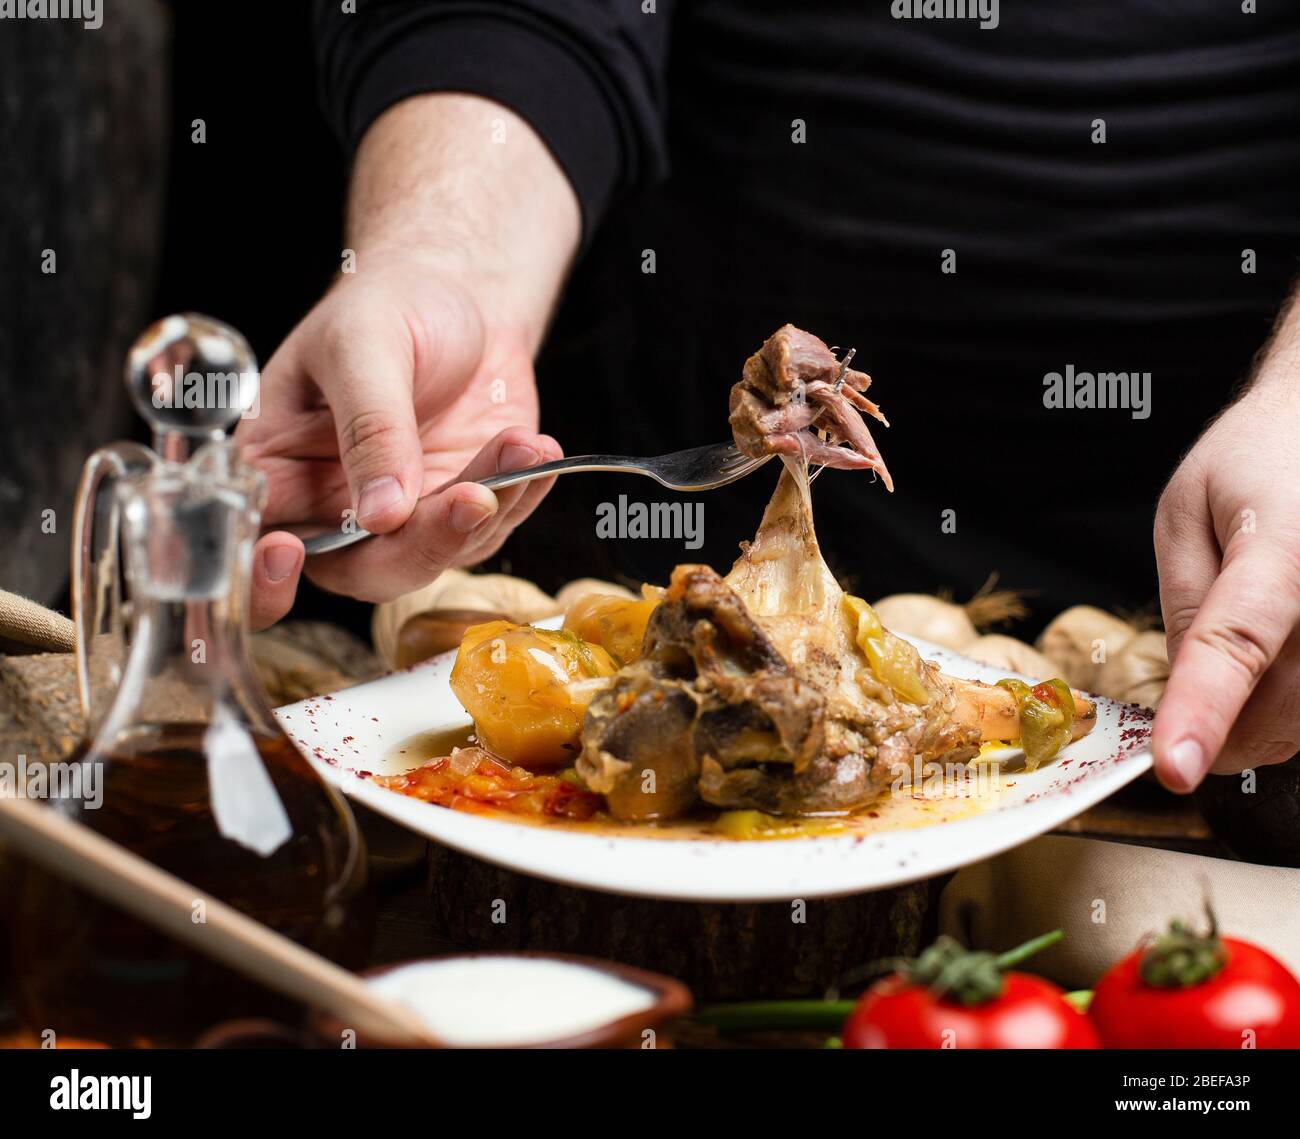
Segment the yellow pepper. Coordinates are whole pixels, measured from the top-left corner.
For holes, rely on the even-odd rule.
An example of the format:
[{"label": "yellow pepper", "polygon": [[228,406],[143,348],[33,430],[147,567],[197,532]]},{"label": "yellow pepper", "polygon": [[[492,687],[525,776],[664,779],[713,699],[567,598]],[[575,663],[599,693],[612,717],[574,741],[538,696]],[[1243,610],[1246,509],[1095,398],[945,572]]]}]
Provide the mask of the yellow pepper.
[{"label": "yellow pepper", "polygon": [[756,810],[729,810],[719,814],[713,828],[721,836],[735,840],[768,840],[833,834],[843,830],[846,824],[844,820],[836,818],[804,817],[787,818],[775,816]]},{"label": "yellow pepper", "polygon": [[854,639],[866,657],[877,679],[888,686],[900,700],[915,704],[928,704],[931,696],[923,681],[920,657],[913,646],[884,627],[871,605],[863,599],[845,594],[844,601]]}]

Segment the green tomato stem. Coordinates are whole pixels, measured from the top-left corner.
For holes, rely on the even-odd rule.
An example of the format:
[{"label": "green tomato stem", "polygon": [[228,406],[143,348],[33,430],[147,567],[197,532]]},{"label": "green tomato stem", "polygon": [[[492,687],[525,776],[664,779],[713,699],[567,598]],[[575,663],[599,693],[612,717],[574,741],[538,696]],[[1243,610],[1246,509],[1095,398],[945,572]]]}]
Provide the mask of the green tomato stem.
[{"label": "green tomato stem", "polygon": [[1064,930],[1056,929],[1030,940],[1019,946],[998,955],[996,962],[999,970],[1007,970],[1019,964],[1030,957],[1062,940],[1064,936]]}]

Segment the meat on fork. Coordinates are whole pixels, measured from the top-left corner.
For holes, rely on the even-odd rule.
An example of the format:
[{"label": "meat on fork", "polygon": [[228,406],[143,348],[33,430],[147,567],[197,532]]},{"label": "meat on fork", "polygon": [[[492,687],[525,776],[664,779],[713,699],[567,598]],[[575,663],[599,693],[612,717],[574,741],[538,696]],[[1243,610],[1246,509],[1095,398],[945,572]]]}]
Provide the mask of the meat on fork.
[{"label": "meat on fork", "polygon": [[[796,815],[846,812],[867,805],[912,772],[917,760],[963,764],[976,756],[983,741],[1021,736],[1021,704],[1012,689],[946,676],[907,642],[883,628],[864,600],[846,597],[822,557],[815,533],[809,491],[808,463],[876,471],[892,490],[888,472],[859,412],[885,419],[863,393],[871,379],[842,366],[822,340],[786,324],[746,363],[742,380],[732,389],[730,419],[738,448],[750,456],[780,455],[784,468],[757,533],[724,579],[706,566],[680,565],[648,624],[639,660],[623,668],[588,705],[577,769],[589,788],[605,795],[610,812],[619,819],[664,819],[681,815],[697,804]],[[1096,711],[1081,694],[1073,694],[1072,738],[1089,730]]]},{"label": "meat on fork", "polygon": [[738,449],[754,458],[773,454],[803,457],[810,463],[846,469],[871,469],[879,474],[888,490],[894,489],[891,477],[860,412],[865,412],[889,426],[879,408],[863,394],[872,381],[869,375],[852,369],[844,370],[843,384],[836,388],[842,366],[826,344],[816,336],[787,324],[778,329],[746,363],[741,380],[732,387],[729,419]]}]

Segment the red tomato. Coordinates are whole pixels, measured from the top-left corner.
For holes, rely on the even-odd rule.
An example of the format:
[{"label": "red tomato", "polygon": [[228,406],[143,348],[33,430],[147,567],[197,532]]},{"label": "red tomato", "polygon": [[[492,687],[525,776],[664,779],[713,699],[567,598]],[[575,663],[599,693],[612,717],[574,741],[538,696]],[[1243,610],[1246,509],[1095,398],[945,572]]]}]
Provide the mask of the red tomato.
[{"label": "red tomato", "polygon": [[897,974],[874,984],[862,997],[845,1023],[842,1039],[846,1048],[932,1049],[937,1048],[995,1049],[1014,1048],[1087,1049],[1100,1047],[1090,1020],[1066,1003],[1062,989],[1029,973],[1007,972],[1001,993],[990,1001],[973,1006],[935,997],[927,988],[912,983]]},{"label": "red tomato", "polygon": [[1096,987],[1089,1013],[1106,1048],[1300,1048],[1300,984],[1277,959],[1258,947],[1229,937],[1220,939],[1228,957],[1222,969],[1206,980],[1186,987],[1157,987],[1142,981],[1138,969],[1145,949],[1136,950],[1106,973]]}]

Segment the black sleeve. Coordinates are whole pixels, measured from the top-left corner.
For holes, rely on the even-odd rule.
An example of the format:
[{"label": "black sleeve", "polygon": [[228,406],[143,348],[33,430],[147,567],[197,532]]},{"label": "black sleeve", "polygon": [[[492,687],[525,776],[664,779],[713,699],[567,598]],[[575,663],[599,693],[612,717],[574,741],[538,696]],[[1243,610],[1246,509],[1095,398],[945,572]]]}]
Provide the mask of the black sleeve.
[{"label": "black sleeve", "polygon": [[672,0],[358,0],[354,14],[339,0],[314,0],[313,28],[325,113],[350,152],[376,117],[395,102],[420,92],[459,91],[500,101],[529,122],[548,146],[573,185],[582,209],[584,244],[616,194],[664,175],[667,162],[663,128],[664,84]]}]

